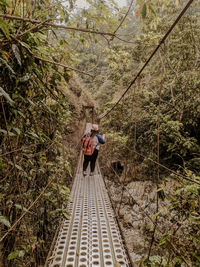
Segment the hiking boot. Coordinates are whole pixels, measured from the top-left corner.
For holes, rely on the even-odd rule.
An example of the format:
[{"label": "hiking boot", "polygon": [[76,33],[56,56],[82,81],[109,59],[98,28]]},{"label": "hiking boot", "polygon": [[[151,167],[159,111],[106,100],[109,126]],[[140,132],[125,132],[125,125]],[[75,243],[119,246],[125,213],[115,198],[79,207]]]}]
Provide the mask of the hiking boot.
[{"label": "hiking boot", "polygon": [[87,175],[86,171],[83,171],[83,176],[85,177]]},{"label": "hiking boot", "polygon": [[91,171],[90,176],[93,176],[94,174],[94,172],[92,172]]}]

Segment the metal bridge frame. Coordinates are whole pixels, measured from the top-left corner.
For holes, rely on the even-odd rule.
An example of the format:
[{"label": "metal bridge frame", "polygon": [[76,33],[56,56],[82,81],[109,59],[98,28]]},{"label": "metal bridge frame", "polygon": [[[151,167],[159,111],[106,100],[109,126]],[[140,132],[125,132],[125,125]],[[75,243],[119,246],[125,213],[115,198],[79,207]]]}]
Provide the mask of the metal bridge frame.
[{"label": "metal bridge frame", "polygon": [[78,166],[70,196],[70,200],[68,204],[68,212],[71,214],[68,220],[64,219],[62,223],[56,239],[53,251],[48,257],[45,266],[52,267],[89,267],[126,266],[130,266],[123,244],[120,233],[106,188],[100,172],[99,165],[96,166],[95,174],[91,176],[88,174],[85,178],[82,174],[82,166],[83,156],[81,152],[78,164]]}]

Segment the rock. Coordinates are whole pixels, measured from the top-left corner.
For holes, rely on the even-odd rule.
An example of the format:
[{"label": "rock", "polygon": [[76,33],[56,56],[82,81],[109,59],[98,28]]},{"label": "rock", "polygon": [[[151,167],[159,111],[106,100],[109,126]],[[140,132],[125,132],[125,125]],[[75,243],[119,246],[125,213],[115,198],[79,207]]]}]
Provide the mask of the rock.
[{"label": "rock", "polygon": [[138,221],[139,227],[138,228],[139,230],[143,230],[144,228],[144,220],[140,220]]},{"label": "rock", "polygon": [[137,218],[138,218],[138,213],[136,213],[136,212],[132,210],[131,213],[132,216],[134,220]]},{"label": "rock", "polygon": [[129,200],[129,205],[133,206],[133,205],[137,204],[136,203],[133,197],[130,197]]},{"label": "rock", "polygon": [[126,213],[123,218],[124,219],[124,223],[128,225],[132,225],[133,219],[131,214],[130,213]]},{"label": "rock", "polygon": [[125,209],[124,208],[120,208],[118,212],[119,216],[122,217],[125,215]]},{"label": "rock", "polygon": [[136,214],[139,214],[140,210],[138,206],[139,205],[134,205],[134,209],[133,209]]},{"label": "rock", "polygon": [[[109,184],[108,189],[110,192],[117,212],[119,211],[120,222],[127,246],[131,254],[132,261],[134,262],[134,266],[138,266],[136,262],[140,260],[142,256],[145,256],[148,251],[149,247],[149,243],[151,239],[151,233],[153,226],[149,219],[144,213],[143,210],[152,217],[156,212],[156,186],[153,182],[149,181],[131,181],[126,185],[122,197],[121,187],[113,180],[109,180]],[[165,218],[160,217],[159,222],[162,227],[164,231],[169,228],[173,221],[169,221],[167,216],[169,212],[167,207],[169,206],[167,198],[164,202],[160,202],[160,207],[163,206],[166,208],[162,211],[165,215]],[[170,210],[170,215],[172,216],[174,212]],[[170,182],[168,186],[170,192]],[[152,225],[150,229],[149,225]]]},{"label": "rock", "polygon": [[124,182],[126,182],[127,183],[132,181],[134,179],[130,176],[126,176],[128,177],[125,177]]},{"label": "rock", "polygon": [[138,221],[135,221],[132,223],[133,229],[139,229],[139,222]]},{"label": "rock", "polygon": [[134,197],[135,195],[136,197],[136,190],[133,188],[132,188],[128,190],[129,194],[130,195]]},{"label": "rock", "polygon": [[[131,253],[130,254],[133,261],[134,262],[139,261],[142,257],[142,256],[137,254],[133,252]],[[135,266],[135,265],[134,264],[134,266]]]},{"label": "rock", "polygon": [[133,189],[135,190],[135,183],[137,182],[132,182],[128,184],[127,189],[130,189],[128,190]]},{"label": "rock", "polygon": [[138,221],[142,221],[143,219],[143,215],[142,214],[138,214],[137,217],[137,218]]}]

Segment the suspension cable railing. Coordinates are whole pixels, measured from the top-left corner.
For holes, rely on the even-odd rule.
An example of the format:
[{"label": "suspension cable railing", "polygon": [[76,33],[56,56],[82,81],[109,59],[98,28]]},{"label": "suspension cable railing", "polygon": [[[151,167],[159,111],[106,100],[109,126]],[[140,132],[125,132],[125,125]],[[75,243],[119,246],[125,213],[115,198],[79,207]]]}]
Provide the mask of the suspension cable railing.
[{"label": "suspension cable railing", "polygon": [[157,162],[146,156],[145,156],[142,154],[134,150],[133,152],[142,157],[154,163],[155,164],[156,164],[161,167],[174,174],[177,176],[181,177],[183,179],[191,182],[200,185],[200,182],[199,182],[196,180],[191,179],[183,175],[178,173],[162,164]]}]

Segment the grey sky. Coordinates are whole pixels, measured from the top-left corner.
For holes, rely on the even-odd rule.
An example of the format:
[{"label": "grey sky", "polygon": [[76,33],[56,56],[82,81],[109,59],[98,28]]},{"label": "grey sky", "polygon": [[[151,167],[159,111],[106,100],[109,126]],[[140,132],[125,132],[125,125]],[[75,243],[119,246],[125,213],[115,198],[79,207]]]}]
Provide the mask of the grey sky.
[{"label": "grey sky", "polygon": [[[86,1],[84,0],[77,0],[76,3],[76,4],[79,8],[83,8],[87,6]],[[126,0],[115,0],[116,2],[117,4],[118,2],[119,7],[126,6]]]}]

